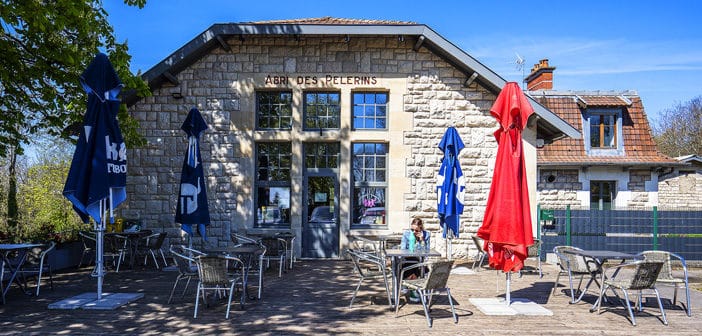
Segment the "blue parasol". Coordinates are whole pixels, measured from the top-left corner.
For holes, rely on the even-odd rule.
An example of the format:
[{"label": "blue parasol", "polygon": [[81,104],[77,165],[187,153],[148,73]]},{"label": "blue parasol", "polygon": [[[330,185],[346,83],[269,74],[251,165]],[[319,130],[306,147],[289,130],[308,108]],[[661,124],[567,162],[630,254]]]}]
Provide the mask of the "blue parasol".
[{"label": "blue parasol", "polygon": [[103,265],[103,239],[108,210],[110,222],[114,219],[113,209],[126,199],[126,177],[127,173],[126,148],[116,117],[119,109],[120,102],[117,96],[123,86],[107,56],[99,52],[80,77],[80,81],[88,96],[88,102],[82,130],[78,140],[63,192],[64,196],[72,203],[74,208],[86,224],[91,216],[95,221],[96,241],[96,267],[92,274],[98,278],[97,296],[99,300],[102,296],[102,284],[105,272]]},{"label": "blue parasol", "polygon": [[200,133],[208,128],[206,123],[198,109],[192,108],[189,112],[181,128],[188,135],[188,149],[184,161],[181,177],[181,181],[175,219],[176,222],[181,223],[181,228],[191,236],[193,235],[192,225],[197,225],[197,231],[206,241],[205,226],[210,225],[210,217],[203,169],[199,145],[199,137]]},{"label": "blue parasol", "polygon": [[[457,131],[454,127],[449,127],[446,131],[438,146],[442,151],[444,155],[439,171],[437,183],[438,215],[441,227],[443,228],[443,237],[449,240],[448,247],[452,238],[459,237],[459,229],[460,225],[459,218],[463,212],[464,204],[465,182],[458,158],[460,151],[465,147]],[[447,253],[447,257],[451,258],[450,246]]]}]

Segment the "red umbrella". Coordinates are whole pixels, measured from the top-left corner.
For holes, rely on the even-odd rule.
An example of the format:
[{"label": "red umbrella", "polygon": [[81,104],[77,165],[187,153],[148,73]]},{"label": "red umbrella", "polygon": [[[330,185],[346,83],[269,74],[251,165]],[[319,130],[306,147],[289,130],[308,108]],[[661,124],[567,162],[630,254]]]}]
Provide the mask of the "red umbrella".
[{"label": "red umbrella", "polygon": [[508,82],[498,96],[490,111],[499,123],[500,127],[494,134],[498,143],[498,148],[494,173],[483,222],[477,233],[485,242],[485,249],[489,255],[489,263],[492,268],[506,272],[516,272],[523,268],[528,246],[533,245],[532,226],[526,175],[525,161],[523,157],[522,132],[533,109],[516,82]]}]

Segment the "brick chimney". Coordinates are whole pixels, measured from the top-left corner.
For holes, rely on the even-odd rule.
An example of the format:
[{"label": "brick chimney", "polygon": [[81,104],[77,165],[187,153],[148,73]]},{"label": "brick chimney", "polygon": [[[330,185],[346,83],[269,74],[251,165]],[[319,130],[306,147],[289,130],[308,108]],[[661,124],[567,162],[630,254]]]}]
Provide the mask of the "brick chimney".
[{"label": "brick chimney", "polygon": [[548,59],[543,59],[538,62],[540,63],[534,65],[530,73],[524,80],[527,84],[527,90],[531,91],[536,90],[553,90],[553,71],[557,68],[548,65]]}]

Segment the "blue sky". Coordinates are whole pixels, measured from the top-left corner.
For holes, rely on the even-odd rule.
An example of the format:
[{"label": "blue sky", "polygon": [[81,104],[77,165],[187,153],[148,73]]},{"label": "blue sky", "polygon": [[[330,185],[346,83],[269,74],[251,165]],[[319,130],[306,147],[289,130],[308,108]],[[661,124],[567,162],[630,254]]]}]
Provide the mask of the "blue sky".
[{"label": "blue sky", "polygon": [[119,41],[127,40],[132,56],[132,70],[145,72],[213,24],[329,16],[344,18],[409,21],[427,25],[509,81],[521,81],[522,73],[514,64],[517,53],[526,60],[524,70],[527,75],[530,68],[542,58],[548,58],[550,65],[555,66],[554,90],[636,90],[640,95],[650,119],[656,119],[660,111],[688,101],[702,94],[702,29],[700,22],[702,1],[690,0],[653,1],[649,0],[528,1],[494,0],[461,1],[367,0],[341,1],[284,1],[150,0],[143,9],[128,7],[120,0],[106,0],[104,4]]}]

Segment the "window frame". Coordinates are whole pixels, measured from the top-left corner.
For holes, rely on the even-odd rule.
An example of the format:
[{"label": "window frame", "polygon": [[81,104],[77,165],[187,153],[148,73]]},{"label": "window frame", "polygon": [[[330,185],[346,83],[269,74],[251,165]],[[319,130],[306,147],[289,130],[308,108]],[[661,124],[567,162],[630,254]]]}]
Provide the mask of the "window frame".
[{"label": "window frame", "polygon": [[[255,126],[256,130],[292,130],[293,120],[293,94],[292,90],[257,90],[255,93]],[[278,117],[278,122],[280,126],[282,123],[282,119],[284,118],[288,119],[289,126],[285,127],[262,127],[261,122],[264,117],[270,119],[274,117],[269,114],[265,115],[261,115],[262,111],[261,98],[262,95],[271,95],[273,94],[278,94],[278,98],[284,94],[289,94],[289,105],[277,104],[271,104],[267,106],[287,106],[289,110],[289,115],[280,114]]]},{"label": "window frame", "polygon": [[[302,91],[303,108],[302,119],[302,129],[305,131],[339,130],[341,127],[341,106],[342,96],[340,91],[328,90],[317,90],[309,91]],[[328,114],[324,117],[329,119],[333,118],[336,119],[336,127],[320,127],[319,123],[320,117],[318,116],[314,121],[316,127],[309,127],[307,123],[309,115],[308,111],[310,106],[317,106],[315,105],[325,106],[328,113],[329,106],[335,106],[331,104],[320,105],[322,104],[310,104],[308,101],[308,94],[321,95],[336,95],[338,98],[338,103],[336,106],[336,115],[330,117]]]},{"label": "window frame", "polygon": [[[593,210],[611,210],[615,208],[615,204],[617,193],[617,181],[607,180],[591,180],[590,183],[589,197],[590,199],[590,209],[593,209],[593,205],[596,204],[598,205]],[[602,197],[604,196],[603,188],[604,184],[609,186],[609,202],[606,202],[606,199]],[[594,195],[593,192],[594,186],[597,186],[598,194]],[[594,196],[597,196],[597,202],[594,201]],[[609,207],[604,206],[609,203]]]},{"label": "window frame", "polygon": [[[350,222],[351,229],[383,229],[388,227],[387,214],[388,205],[387,198],[389,185],[388,180],[389,148],[389,144],[384,142],[353,142],[351,145],[351,176],[352,184],[350,202],[351,200],[351,218]],[[370,223],[362,223],[363,218],[367,209],[375,208],[374,211],[379,212],[381,207],[377,205],[382,205],[382,217],[375,220]],[[365,148],[361,155],[356,153],[356,146],[367,146],[372,145],[377,147],[370,153],[365,153]],[[382,156],[383,167],[379,168],[383,171],[383,177],[382,181],[378,181],[378,156]],[[373,173],[373,179],[366,179],[365,170],[372,169]],[[365,164],[369,158],[373,158],[374,168],[367,168]],[[370,197],[358,197],[357,190],[361,192],[372,190],[375,192],[363,194],[363,196],[367,195]],[[363,165],[360,169],[355,167],[357,160],[363,161]],[[382,155],[379,155],[377,146],[384,146]],[[358,169],[362,170],[360,178],[357,177],[356,171]],[[368,199],[370,203],[360,204]],[[380,204],[375,204],[375,201],[380,201]],[[383,198],[378,197],[379,193]]]},{"label": "window frame", "polygon": [[[291,228],[290,212],[290,208],[292,185],[292,162],[293,160],[291,151],[292,147],[292,142],[257,142],[255,145],[255,175],[254,198],[254,223],[253,227],[258,228]],[[281,222],[277,223],[259,223],[259,219],[262,215],[264,206],[269,207],[273,205],[267,203],[264,205],[260,204],[262,196],[260,190],[264,188],[268,190],[275,188],[288,189],[287,201],[288,205],[287,209],[280,209],[281,215]],[[272,177],[267,177],[261,180],[261,172],[263,168],[261,163],[262,153],[262,146],[271,146],[274,145],[279,146],[272,155],[267,155],[266,166],[266,176],[277,175],[271,173],[271,161],[270,156],[277,156],[277,161],[285,161],[284,157],[287,156],[288,166],[274,169],[287,169],[287,179],[276,179]],[[280,148],[284,146],[288,148]]]},{"label": "window frame", "polygon": [[[351,92],[351,122],[352,130],[375,130],[384,131],[389,129],[389,102],[390,96],[388,91],[370,90],[359,90]],[[384,120],[384,127],[356,127],[356,119],[361,119],[365,120],[370,119],[376,121],[380,119]],[[372,117],[363,115],[358,117],[356,114],[356,110],[357,106],[362,106],[364,111],[370,106],[373,106],[374,113]],[[385,103],[381,104],[376,102],[372,103],[366,103],[366,97],[371,94],[376,96],[373,100],[377,101],[377,95],[385,95]],[[383,106],[385,110],[385,115],[382,117],[378,117],[377,111],[379,106]],[[358,103],[355,96],[361,94],[364,98],[364,103]]]},{"label": "window frame", "polygon": [[[601,152],[610,153],[614,150],[615,151],[621,152],[623,147],[622,140],[622,108],[593,108],[591,109],[587,109],[586,116],[586,121],[587,129],[583,133],[587,134],[586,144],[585,144],[590,154],[597,154]],[[612,128],[612,146],[606,145],[605,138],[605,131],[608,126]],[[599,139],[597,146],[593,146],[594,137],[593,136],[593,129],[597,129],[597,136]],[[595,117],[599,117],[600,123],[596,126],[592,124]],[[613,120],[613,125],[609,126],[604,122],[608,119]]]}]

